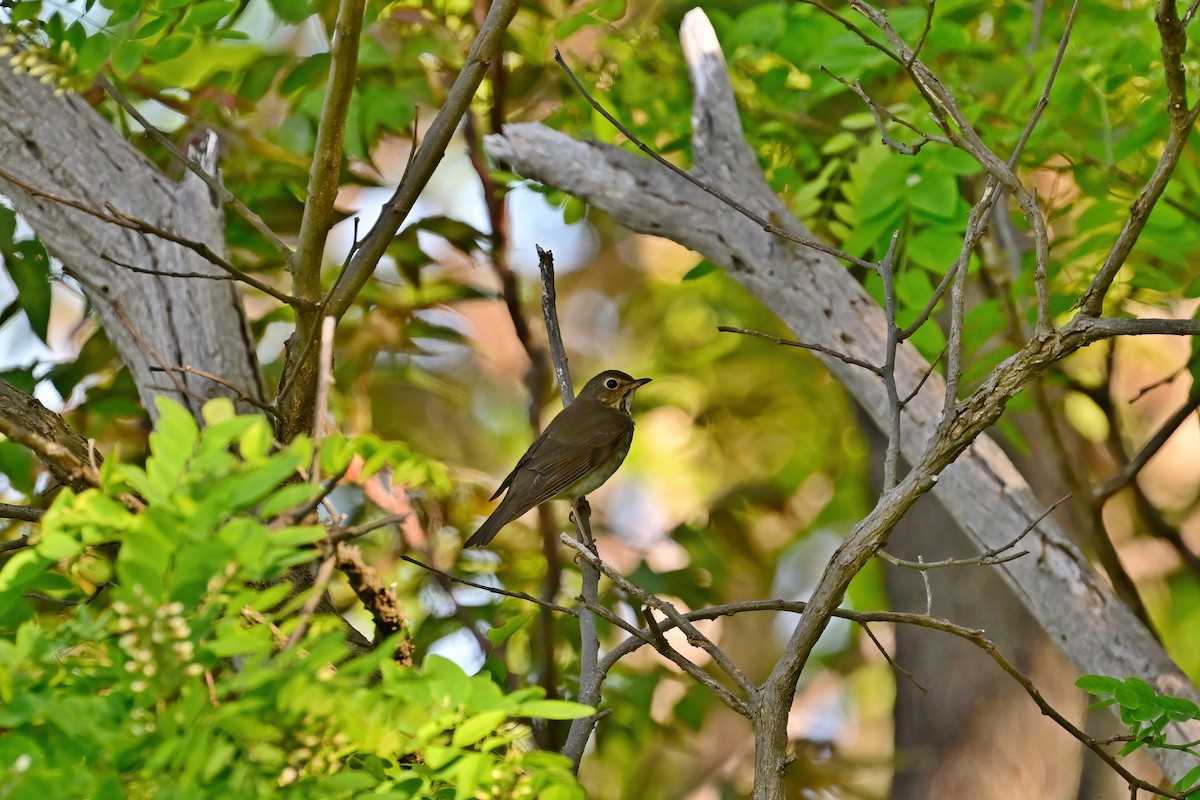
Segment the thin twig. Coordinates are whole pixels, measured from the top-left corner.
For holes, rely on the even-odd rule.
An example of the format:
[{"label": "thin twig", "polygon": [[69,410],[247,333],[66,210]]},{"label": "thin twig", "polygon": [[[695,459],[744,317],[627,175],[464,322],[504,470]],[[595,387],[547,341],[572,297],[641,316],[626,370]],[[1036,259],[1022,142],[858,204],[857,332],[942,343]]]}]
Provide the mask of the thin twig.
[{"label": "thin twig", "polygon": [[313,584],[309,589],[311,593],[300,612],[295,628],[286,641],[281,649],[288,649],[295,645],[305,634],[308,624],[322,599],[333,574],[336,561],[336,553],[335,548],[331,546],[328,553],[322,561],[317,571]]},{"label": "thin twig", "polygon": [[[856,94],[867,105],[875,120],[877,129],[884,144],[899,154],[916,156],[927,143],[934,142],[949,145],[953,144],[948,138],[924,132],[905,120],[894,114],[886,108],[875,103],[862,87],[859,81],[850,82],[822,66],[821,70]],[[915,145],[897,141],[889,135],[883,116],[919,134],[920,138]]]},{"label": "thin twig", "polygon": [[915,561],[904,560],[891,555],[882,550],[878,551],[879,556],[892,565],[927,572],[934,569],[962,566],[987,566],[1004,563],[1028,555],[1027,551],[1007,553],[1015,547],[1039,524],[1065,502],[1072,498],[1072,493],[1068,493],[1049,505],[1014,538],[1001,546],[993,548],[975,557],[960,559],[947,559],[935,562]]},{"label": "thin twig", "polygon": [[875,635],[868,624],[864,623],[860,626],[864,632],[870,639],[878,651],[893,670],[910,681],[919,692],[923,695],[928,695],[928,690],[911,672],[899,665]]},{"label": "thin twig", "polygon": [[1008,161],[1008,165],[1012,168],[1016,168],[1023,150],[1046,107],[1048,106],[1050,93],[1062,63],[1079,8],[1079,0],[1075,0],[1072,6],[1043,90],[1027,123]]},{"label": "thin twig", "polygon": [[718,326],[717,330],[721,332],[733,333],[765,339],[779,345],[799,348],[818,352],[839,360],[845,363],[862,368],[882,378],[882,368],[843,353],[833,350],[822,345],[805,343],[781,338],[765,333],[733,326]]},{"label": "thin twig", "polygon": [[248,208],[240,199],[230,192],[218,178],[204,170],[198,162],[185,154],[141,114],[135,106],[112,84],[102,75],[97,75],[95,79],[98,85],[138,122],[147,133],[205,183],[207,187],[228,204],[253,228],[272,244],[281,257],[288,259],[292,251],[282,239],[255,213]]},{"label": "thin twig", "polygon": [[116,209],[111,204],[107,204],[108,213],[95,209],[84,203],[43,190],[0,168],[0,177],[33,195],[79,211],[106,222],[139,232],[150,234],[189,249],[210,263],[227,272],[235,278],[271,296],[285,304],[292,305],[295,301],[287,295],[235,267],[215,252],[205,243],[183,237]]},{"label": "thin twig", "polygon": [[189,393],[187,385],[147,340],[142,335],[140,331],[118,300],[110,296],[92,281],[81,273],[70,270],[69,274],[89,291],[93,298],[103,298],[110,306],[130,335],[134,338],[140,349],[156,362],[161,372],[165,373],[178,393],[186,397]]},{"label": "thin twig", "polygon": [[320,479],[320,446],[324,435],[328,405],[333,383],[333,349],[336,320],[330,315],[322,319],[319,358],[318,382],[312,431],[313,451],[313,459],[311,471],[311,481],[316,484]]},{"label": "thin twig", "polygon": [[0,503],[0,518],[11,519],[29,522],[37,522],[41,520],[46,513],[45,509],[5,503]]},{"label": "thin twig", "polygon": [[939,364],[945,356],[946,350],[945,345],[942,350],[935,359],[930,362],[923,371],[922,376],[909,394],[899,402],[902,408],[908,405],[916,396],[936,369],[937,364]]},{"label": "thin twig", "polygon": [[918,57],[924,45],[931,30],[933,17],[935,12],[936,0],[929,0],[927,8],[925,23],[921,34],[907,62],[906,68],[911,68],[913,63]]},{"label": "thin twig", "polygon": [[364,237],[348,267],[330,292],[324,306],[324,313],[340,319],[350,307],[358,293],[369,278],[440,161],[451,138],[457,131],[459,122],[469,106],[479,85],[502,46],[504,32],[521,4],[521,0],[495,0],[446,99],[411,159],[411,167],[391,198],[384,205],[376,222]]},{"label": "thin twig", "polygon": [[689,644],[702,648],[712,657],[714,661],[738,686],[750,699],[756,695],[756,687],[740,668],[736,666],[725,652],[691,624],[687,618],[675,609],[671,603],[667,602],[627,580],[619,572],[603,561],[587,547],[564,534],[559,539],[577,551],[582,559],[590,563],[608,578],[641,602],[662,613],[686,634]]},{"label": "thin twig", "polygon": [[887,253],[878,266],[884,289],[886,336],[884,364],[881,373],[887,392],[890,417],[887,433],[887,440],[883,471],[883,482],[881,494],[889,493],[896,485],[899,466],[902,408],[896,381],[896,360],[900,333],[896,320],[896,301],[894,287],[894,257],[899,237],[899,230],[892,234]]},{"label": "thin twig", "polygon": [[23,549],[33,545],[28,536],[23,536],[17,539],[3,542],[0,542],[0,553],[8,552]]},{"label": "thin twig", "polygon": [[1093,502],[1102,503],[1134,480],[1147,463],[1153,458],[1178,429],[1200,406],[1200,388],[1193,390],[1187,401],[1168,419],[1141,449],[1119,472],[1095,487],[1092,493]]},{"label": "thin twig", "polygon": [[334,544],[354,540],[384,527],[395,524],[399,524],[409,519],[411,512],[392,514],[365,524],[348,528],[337,526],[330,532],[329,541]]},{"label": "thin twig", "polygon": [[[339,473],[329,478],[314,496],[292,508],[284,511],[270,521],[269,528],[275,530],[299,523],[316,511],[319,506],[326,502],[329,496],[340,484],[349,469],[347,465]],[[335,544],[331,533],[323,544]],[[335,511],[328,509],[330,520],[335,520]],[[335,523],[330,526],[334,529],[341,528]],[[317,481],[312,479],[314,486]]]},{"label": "thin twig", "polygon": [[452,582],[464,585],[490,593],[525,601],[556,612],[573,616],[578,616],[578,611],[533,596],[523,592],[516,592],[475,582],[443,571],[437,568],[406,555],[398,554],[399,559],[412,564]]},{"label": "thin twig", "polygon": [[651,633],[650,637],[644,638],[645,634],[640,630],[600,604],[588,604],[588,609],[599,616],[644,641],[700,684],[710,690],[719,700],[736,713],[748,718],[751,712],[748,704],[734,695],[721,683],[669,644],[663,635],[660,627],[650,614],[646,614],[647,626]]},{"label": "thin twig", "polygon": [[223,378],[201,369],[184,365],[186,366],[169,367],[153,366],[148,369],[152,372],[176,372],[195,375],[218,384],[234,392],[238,399],[272,416],[276,416],[276,412],[273,406],[252,396],[248,392]]}]

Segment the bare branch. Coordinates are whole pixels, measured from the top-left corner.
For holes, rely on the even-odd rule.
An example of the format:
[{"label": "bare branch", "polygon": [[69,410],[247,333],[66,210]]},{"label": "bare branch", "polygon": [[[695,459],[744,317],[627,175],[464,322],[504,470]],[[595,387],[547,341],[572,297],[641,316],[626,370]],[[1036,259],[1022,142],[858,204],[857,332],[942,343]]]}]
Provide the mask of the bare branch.
[{"label": "bare branch", "polygon": [[883,374],[881,368],[864,361],[818,344],[811,344],[785,339],[761,332],[730,326],[718,326],[717,330],[721,332],[733,333],[765,339],[779,345],[805,349],[824,354],[848,364],[862,368],[878,376]]},{"label": "bare branch", "polygon": [[582,559],[591,564],[618,586],[648,606],[662,613],[677,626],[687,634],[689,644],[704,649],[713,659],[716,664],[733,680],[749,699],[753,700],[757,693],[755,685],[732,661],[726,653],[691,624],[687,618],[675,609],[672,604],[661,599],[624,578],[619,572],[604,562],[584,545],[563,534],[559,539],[577,551]]},{"label": "bare branch", "polygon": [[186,365],[175,367],[152,367],[151,372],[175,372],[195,375],[218,384],[232,391],[239,399],[271,416],[277,416],[274,407],[258,399],[243,388],[238,386],[227,380],[207,371]]},{"label": "bare branch", "polygon": [[551,357],[564,408],[574,400],[574,391],[568,365],[568,360],[557,315],[555,278],[553,253],[536,246],[543,289],[541,303]]},{"label": "bare branch", "polygon": [[896,485],[899,466],[902,406],[896,383],[896,358],[899,341],[899,329],[896,322],[896,303],[894,287],[894,257],[899,237],[899,230],[892,235],[887,253],[877,267],[883,283],[885,302],[885,316],[887,328],[884,365],[881,372],[886,387],[890,414],[884,463],[882,493],[886,494]]},{"label": "bare branch", "polygon": [[501,596],[522,600],[556,612],[573,616],[578,616],[578,611],[547,601],[543,600],[523,592],[516,592],[475,582],[443,571],[437,568],[401,553],[398,558],[421,568],[448,581],[468,586],[483,591]]},{"label": "bare branch", "polygon": [[[1183,125],[1188,116],[1187,84],[1185,67],[1182,61],[1187,45],[1184,23],[1179,19],[1176,0],[1159,0],[1155,13],[1155,21],[1159,30],[1164,73],[1167,90],[1167,109],[1174,129]],[[1190,9],[1188,15],[1193,13]]]},{"label": "bare branch", "polygon": [[11,519],[28,522],[39,522],[45,514],[46,509],[5,503],[0,503],[0,518]]},{"label": "bare branch", "polygon": [[1095,487],[1092,494],[1093,503],[1101,504],[1136,479],[1137,475],[1178,429],[1200,406],[1200,389],[1194,389],[1188,399],[1159,429],[1142,448],[1119,472]]},{"label": "bare branch", "polygon": [[[598,669],[599,637],[595,613],[591,609],[598,604],[599,572],[591,562],[580,563],[582,604],[578,612],[580,635],[579,703],[598,708],[602,676]],[[543,289],[542,307],[550,354],[565,409],[575,398],[557,313],[553,254],[537,245]],[[572,720],[562,752],[577,770],[597,720],[596,716]],[[590,508],[585,496],[571,502],[580,546],[594,548],[590,527]]]},{"label": "bare branch", "polygon": [[[864,90],[858,80],[850,82],[822,66],[821,70],[859,96],[869,108],[875,120],[877,129],[884,144],[897,153],[903,155],[917,155],[926,144],[933,142],[949,145],[953,143],[947,138],[923,132],[910,123],[894,114],[886,108],[875,103]],[[921,138],[913,145],[897,141],[888,134],[883,115],[893,121],[917,133]]]},{"label": "bare branch", "polygon": [[[288,305],[295,304],[292,298],[258,279],[238,269],[203,242],[189,239],[120,211],[110,204],[107,208],[107,213],[93,208],[84,203],[40,189],[0,168],[0,177],[24,190],[33,196],[40,197],[87,214],[103,221],[142,233],[146,233],[187,248],[215,266],[225,271],[235,278]],[[118,266],[129,268],[124,263]],[[110,263],[118,263],[109,258]]]},{"label": "bare branch", "polygon": [[9,552],[26,548],[33,544],[30,540],[29,536],[22,536],[17,539],[3,542],[0,542],[0,553]]},{"label": "bare branch", "polygon": [[296,250],[290,260],[294,294],[314,306],[321,300],[320,271],[327,233],[332,223],[334,202],[340,180],[346,119],[357,76],[357,63],[365,0],[340,0],[332,38],[328,79],[319,121]]},{"label": "bare branch", "polygon": [[345,575],[352,589],[372,617],[375,627],[374,645],[378,646],[388,637],[398,633],[406,634],[398,643],[392,655],[393,661],[404,666],[411,666],[414,646],[409,630],[409,622],[393,586],[385,585],[374,568],[364,562],[361,552],[357,547],[343,543],[334,546],[338,570]]},{"label": "bare branch", "polygon": [[[1049,704],[1029,679],[1007,660],[992,641],[986,638],[982,632],[926,615],[898,612],[862,612],[835,608],[830,616],[850,620],[864,627],[871,623],[907,624],[947,633],[971,642],[988,654],[996,664],[1018,683],[1043,714],[1049,717],[1061,728],[1094,753],[1125,780],[1129,786],[1163,797],[1184,800],[1185,794],[1169,791],[1137,778],[1103,748],[1102,744],[1113,743],[1111,739],[1097,740],[1087,735]],[[690,622],[750,612],[772,611],[804,614],[810,603],[770,599],[724,604],[683,614]],[[607,673],[621,658],[651,642],[649,630],[641,630],[607,653],[599,666]],[[674,623],[668,620],[663,627],[674,627]]]},{"label": "bare branch", "polygon": [[99,485],[99,473],[93,465],[88,442],[70,427],[61,416],[49,410],[35,398],[18,390],[6,381],[0,380],[0,433],[13,442],[31,450],[47,468],[59,483],[80,490]]},{"label": "bare branch", "polygon": [[879,556],[894,566],[904,567],[924,572],[939,568],[963,566],[988,566],[1007,562],[1028,555],[1027,551],[1007,553],[1015,547],[1044,519],[1061,505],[1074,495],[1068,493],[1051,504],[1036,518],[1029,523],[1014,539],[999,547],[990,549],[976,557],[959,559],[947,559],[935,562],[909,561],[892,556],[883,550],[878,551]]},{"label": "bare branch", "polygon": [[378,219],[364,238],[345,271],[328,295],[323,312],[340,320],[371,274],[437,166],[470,103],[492,60],[501,50],[503,34],[520,5],[520,0],[495,0],[442,107],[439,111],[412,158],[411,166],[393,195],[384,206]]},{"label": "bare branch", "polygon": [[117,88],[102,75],[97,75],[95,79],[97,84],[140,124],[145,131],[200,179],[212,191],[225,202],[229,204],[247,223],[269,241],[279,254],[286,259],[290,257],[292,252],[285,242],[255,213],[248,208],[239,198],[230,192],[218,178],[207,171],[194,159],[185,154],[148,120],[137,109]]}]

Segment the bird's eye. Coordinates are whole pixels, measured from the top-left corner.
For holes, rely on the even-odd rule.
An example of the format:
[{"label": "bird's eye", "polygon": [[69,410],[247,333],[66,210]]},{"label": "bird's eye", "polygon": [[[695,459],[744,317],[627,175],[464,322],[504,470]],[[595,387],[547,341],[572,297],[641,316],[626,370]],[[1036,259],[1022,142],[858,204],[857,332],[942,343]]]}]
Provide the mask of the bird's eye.
[{"label": "bird's eye", "polygon": [[609,378],[604,383],[605,387],[611,390],[614,390],[618,388],[618,381],[614,378]]}]

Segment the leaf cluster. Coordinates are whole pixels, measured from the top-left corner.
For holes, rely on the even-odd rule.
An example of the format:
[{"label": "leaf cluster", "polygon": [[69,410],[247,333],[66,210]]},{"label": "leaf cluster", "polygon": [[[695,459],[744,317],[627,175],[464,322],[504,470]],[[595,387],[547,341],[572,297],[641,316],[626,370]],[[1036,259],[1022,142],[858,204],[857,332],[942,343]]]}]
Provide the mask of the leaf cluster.
[{"label": "leaf cluster", "polygon": [[[1089,674],[1076,679],[1076,686],[1102,699],[1089,708],[1102,708],[1117,704],[1121,721],[1130,729],[1130,740],[1120,749],[1120,755],[1127,755],[1143,747],[1180,749],[1200,757],[1195,742],[1181,745],[1167,742],[1166,725],[1200,719],[1200,707],[1190,700],[1159,693],[1148,683],[1138,677],[1128,677],[1123,680],[1108,676]],[[1174,785],[1174,791],[1200,791],[1200,764],[1190,771]]]},{"label": "leaf cluster", "polygon": [[[234,415],[227,400],[207,404],[203,432],[184,409],[165,400],[144,469],[111,458],[102,466],[100,487],[77,494],[65,490],[50,508],[31,546],[13,555],[0,570],[0,721],[7,734],[0,738],[0,792],[7,796],[168,797],[223,796],[353,797],[364,791],[391,798],[472,796],[479,787],[498,787],[504,797],[582,798],[566,760],[554,754],[525,752],[526,718],[568,719],[591,712],[583,705],[547,699],[538,687],[507,693],[485,673],[472,677],[448,660],[431,655],[419,670],[392,661],[396,641],[378,642],[371,653],[355,658],[336,616],[304,617],[312,590],[298,592],[285,578],[288,568],[311,561],[328,531],[319,524],[278,524],[288,511],[311,500],[321,486],[287,481],[314,457],[307,439],[276,449],[265,418]],[[376,442],[349,444],[343,440],[323,449],[329,467],[356,455],[370,469],[402,465],[405,456]]]}]

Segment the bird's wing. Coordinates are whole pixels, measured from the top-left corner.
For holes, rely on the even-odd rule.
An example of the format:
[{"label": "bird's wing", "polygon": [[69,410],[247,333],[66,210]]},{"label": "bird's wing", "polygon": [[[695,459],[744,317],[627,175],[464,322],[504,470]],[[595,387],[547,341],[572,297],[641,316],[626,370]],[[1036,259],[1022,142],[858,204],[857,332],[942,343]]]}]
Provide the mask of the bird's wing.
[{"label": "bird's wing", "polygon": [[562,425],[555,425],[562,417],[556,417],[541,436],[533,444],[500,486],[493,499],[516,482],[516,488],[525,496],[521,506],[526,510],[554,497],[577,482],[595,466],[603,463],[617,451],[627,447],[634,428],[633,421],[624,414],[601,415],[596,423],[584,430],[566,431]]}]

